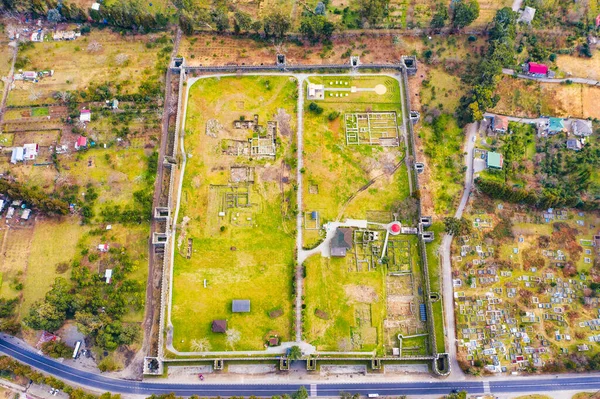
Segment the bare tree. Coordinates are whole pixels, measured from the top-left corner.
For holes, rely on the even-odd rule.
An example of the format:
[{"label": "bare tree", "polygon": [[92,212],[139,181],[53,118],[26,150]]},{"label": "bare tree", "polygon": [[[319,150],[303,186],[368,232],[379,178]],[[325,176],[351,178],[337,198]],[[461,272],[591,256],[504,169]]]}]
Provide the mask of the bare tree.
[{"label": "bare tree", "polygon": [[201,338],[199,339],[193,339],[191,343],[191,347],[193,351],[200,352],[208,352],[212,349],[210,343],[207,338]]},{"label": "bare tree", "polygon": [[124,53],[121,53],[117,55],[115,59],[116,64],[120,66],[125,64],[127,63],[129,59],[129,55]]},{"label": "bare tree", "polygon": [[29,90],[29,100],[31,101],[35,101],[41,98],[41,92],[33,87],[32,86]]},{"label": "bare tree", "polygon": [[62,102],[64,103],[68,103],[73,98],[72,93],[71,93],[67,91],[57,91],[59,92],[55,92],[53,97],[57,100]]},{"label": "bare tree", "polygon": [[241,339],[241,333],[238,331],[234,329],[228,329],[226,332],[226,341],[229,346],[234,350],[234,347],[237,342]]},{"label": "bare tree", "polygon": [[100,43],[96,41],[92,41],[87,47],[87,50],[92,53],[100,51],[102,49],[102,45]]}]

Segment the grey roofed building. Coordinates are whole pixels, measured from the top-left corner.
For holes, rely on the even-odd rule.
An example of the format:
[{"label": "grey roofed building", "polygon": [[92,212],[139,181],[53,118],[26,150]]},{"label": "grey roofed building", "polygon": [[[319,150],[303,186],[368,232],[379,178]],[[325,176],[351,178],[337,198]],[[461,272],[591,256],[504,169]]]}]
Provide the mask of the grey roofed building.
[{"label": "grey roofed building", "polygon": [[336,232],[330,243],[331,256],[336,257],[345,257],[348,249],[352,248],[353,234],[352,229],[348,228],[337,228]]},{"label": "grey roofed building", "polygon": [[586,137],[591,135],[593,133],[591,121],[576,119],[578,120],[574,120],[571,124],[571,128],[574,135],[578,136],[582,136]]},{"label": "grey roofed building", "polygon": [[241,313],[250,312],[250,300],[233,300],[232,303],[232,312],[237,313]]},{"label": "grey roofed building", "polygon": [[212,325],[212,332],[217,333],[225,333],[227,329],[227,320],[221,319],[217,319],[219,320],[213,320]]},{"label": "grey roofed building", "polygon": [[576,139],[568,139],[566,143],[567,149],[575,150],[577,151],[581,149],[582,149],[582,145],[580,141]]},{"label": "grey roofed building", "polygon": [[535,8],[529,7],[527,6],[522,12],[518,20],[518,22],[522,22],[530,24],[533,20],[535,16],[536,10]]}]

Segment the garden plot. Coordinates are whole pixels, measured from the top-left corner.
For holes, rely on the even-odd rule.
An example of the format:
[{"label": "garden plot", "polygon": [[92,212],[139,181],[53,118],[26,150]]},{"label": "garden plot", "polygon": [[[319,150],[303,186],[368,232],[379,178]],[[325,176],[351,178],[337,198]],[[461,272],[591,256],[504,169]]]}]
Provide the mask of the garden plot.
[{"label": "garden plot", "polygon": [[347,145],[358,145],[362,144],[388,146],[399,146],[399,132],[396,112],[370,112],[368,113],[347,113],[344,117],[345,122],[346,142]]},{"label": "garden plot", "polygon": [[[293,314],[291,305],[294,255],[295,197],[291,185],[294,174],[290,166],[294,136],[296,81],[288,77],[223,77],[219,79],[201,79],[191,85],[188,98],[185,145],[188,156],[180,206],[181,228],[177,237],[172,300],[174,333],[173,346],[180,351],[263,350],[269,338],[276,337],[281,341],[290,341]],[[233,300],[249,300],[250,312],[234,312]],[[225,320],[224,326],[215,330],[212,323],[216,320]]]}]

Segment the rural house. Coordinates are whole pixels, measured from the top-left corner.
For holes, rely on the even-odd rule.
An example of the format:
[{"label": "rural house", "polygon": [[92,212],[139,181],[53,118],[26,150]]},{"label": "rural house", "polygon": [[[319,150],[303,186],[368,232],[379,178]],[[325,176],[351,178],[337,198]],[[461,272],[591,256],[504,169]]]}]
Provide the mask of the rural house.
[{"label": "rural house", "polygon": [[83,122],[90,122],[91,120],[91,110],[86,109],[82,109],[80,113],[80,121]]},{"label": "rural house", "polygon": [[30,39],[33,42],[42,42],[44,37],[43,30],[39,29],[41,30],[36,31],[31,34]]},{"label": "rural house", "polygon": [[75,38],[79,35],[74,31],[56,31],[53,35],[53,39],[54,41],[65,40],[75,40]]},{"label": "rural house", "polygon": [[213,333],[225,333],[227,329],[227,320],[221,319],[219,320],[213,320],[212,324],[212,328],[211,328]]},{"label": "rural house", "polygon": [[508,127],[509,123],[508,117],[501,115],[497,115],[493,117],[492,122],[492,130],[497,133],[505,133],[508,131]]},{"label": "rural house", "polygon": [[567,149],[578,151],[582,149],[582,143],[577,139],[568,139],[566,142]]},{"label": "rural house", "polygon": [[246,313],[250,312],[250,300],[233,300],[232,303],[232,312],[235,313]]},{"label": "rural house", "polygon": [[109,245],[107,244],[99,244],[97,248],[99,252],[108,252],[109,248]]},{"label": "rural house", "polygon": [[18,162],[22,162],[24,159],[24,148],[22,147],[14,147],[12,151],[11,159],[11,163],[14,164]]},{"label": "rural house", "polygon": [[24,144],[23,148],[24,152],[24,160],[33,160],[37,157],[39,149],[39,148],[38,144],[32,143],[28,143],[30,144]]},{"label": "rural house", "polygon": [[112,269],[107,269],[105,270],[105,274],[104,276],[106,284],[110,284],[112,277]]},{"label": "rural house", "polygon": [[571,129],[572,133],[576,136],[581,136],[586,137],[590,136],[593,132],[592,127],[592,122],[588,120],[585,120],[577,119],[572,121],[571,125]]},{"label": "rural house", "polygon": [[87,148],[87,138],[83,136],[79,136],[74,145],[75,150],[78,150]]},{"label": "rural house", "polygon": [[487,153],[487,167],[493,169],[502,169],[503,165],[503,158],[502,154],[495,152],[491,151]]},{"label": "rural house", "polygon": [[536,9],[528,6],[527,5],[523,11],[522,11],[520,16],[518,20],[518,22],[522,22],[524,23],[531,24],[531,23],[535,17]]},{"label": "rural house", "polygon": [[307,98],[310,99],[316,99],[320,100],[324,99],[324,85],[320,84],[309,83],[308,86],[308,94]]},{"label": "rural house", "polygon": [[37,72],[33,71],[24,71],[22,74],[22,76],[23,80],[27,80],[34,81],[36,80],[38,76]]},{"label": "rural house", "polygon": [[352,249],[353,237],[353,233],[352,229],[348,228],[337,228],[335,234],[330,243],[331,256],[336,257],[345,257],[348,249]]},{"label": "rural house", "polygon": [[564,131],[565,128],[563,119],[560,118],[550,117],[548,123],[548,134],[556,134]]},{"label": "rural house", "polygon": [[533,62],[529,62],[527,65],[527,73],[532,76],[537,77],[547,77],[549,71],[548,66],[544,65],[545,64],[540,64]]}]

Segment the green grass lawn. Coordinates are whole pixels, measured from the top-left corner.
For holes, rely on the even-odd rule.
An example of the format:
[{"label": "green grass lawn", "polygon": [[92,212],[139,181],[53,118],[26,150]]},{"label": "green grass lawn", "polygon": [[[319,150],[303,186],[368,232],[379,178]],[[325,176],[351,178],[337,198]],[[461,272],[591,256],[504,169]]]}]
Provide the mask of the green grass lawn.
[{"label": "green grass lawn", "polygon": [[437,349],[438,353],[442,353],[445,352],[445,337],[444,330],[443,309],[441,279],[441,270],[440,259],[437,253],[437,251],[441,243],[444,232],[444,227],[443,223],[437,222],[432,225],[428,230],[434,232],[435,236],[435,240],[431,243],[426,244],[427,257],[428,263],[428,268],[431,292],[439,293],[441,299],[431,305],[434,318],[434,324],[436,337]]},{"label": "green grass lawn", "polygon": [[31,113],[32,117],[36,117],[47,116],[49,115],[49,108],[47,107],[39,107],[35,108],[32,108],[32,109]]},{"label": "green grass lawn", "polygon": [[434,196],[434,209],[436,213],[446,215],[453,212],[455,200],[462,191],[463,177],[462,170],[464,162],[461,150],[464,137],[463,133],[452,116],[443,114],[431,124],[423,124],[419,132],[425,146],[425,153],[432,176],[431,180]]},{"label": "green grass lawn", "polygon": [[[316,346],[318,350],[329,351],[349,350],[354,351],[370,351],[381,347],[380,337],[386,313],[385,288],[385,268],[381,267],[376,271],[348,271],[348,258],[323,258],[317,255],[310,258],[305,262],[306,268],[305,293],[307,306],[305,313],[305,328],[306,340]],[[360,326],[355,313],[360,309],[369,309],[372,324]],[[362,330],[364,344],[360,347],[347,344],[351,342],[352,330]],[[363,293],[368,293],[371,300],[367,300],[367,296],[359,296],[357,287],[361,287]],[[317,310],[325,313],[319,313],[322,317],[316,315]],[[376,335],[372,329],[377,328]]]},{"label": "green grass lawn", "polygon": [[[230,350],[262,350],[268,336],[277,335],[282,341],[291,340],[293,314],[292,309],[292,289],[295,239],[295,218],[291,212],[295,207],[292,184],[284,184],[283,193],[278,179],[272,178],[282,170],[281,160],[291,156],[295,136],[277,136],[280,143],[276,160],[251,160],[246,157],[221,155],[222,140],[230,138],[247,139],[247,131],[232,128],[232,122],[242,116],[251,119],[255,113],[259,116],[259,124],[266,124],[280,108],[289,115],[292,132],[296,123],[295,108],[296,81],[288,77],[232,77],[228,78],[200,80],[190,88],[186,125],[186,152],[192,155],[188,160],[183,187],[180,215],[181,232],[185,232],[185,237],[179,236],[175,260],[173,301],[174,347],[181,351],[195,350],[194,340],[208,339],[211,351]],[[229,168],[233,165],[245,165],[255,167],[256,182],[248,187],[252,207],[228,209],[225,217],[218,217],[223,194],[210,185],[226,185],[229,180]],[[211,324],[214,319],[227,319],[229,329],[237,330],[241,337],[240,341],[232,345],[227,344],[224,333],[211,333]],[[248,314],[232,314],[230,302],[234,299],[250,299],[252,311]],[[215,137],[204,133],[208,119],[216,119],[223,127]],[[192,258],[187,259],[188,238],[193,241]],[[276,309],[282,314],[274,319],[268,314]],[[183,217],[190,220],[183,225]]]},{"label": "green grass lawn", "polygon": [[[79,240],[87,231],[89,227],[81,226],[77,218],[70,218],[60,222],[48,220],[36,223],[33,233],[29,255],[23,281],[23,302],[20,308],[20,317],[26,316],[32,303],[39,299],[43,299],[46,293],[59,275],[56,271],[56,265],[61,262],[69,262],[74,258]],[[70,269],[61,277],[70,278]],[[60,250],[56,247],[60,242]]]}]

